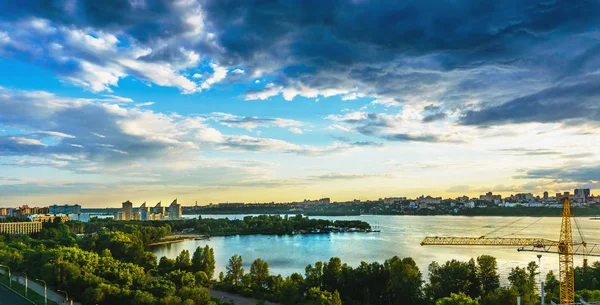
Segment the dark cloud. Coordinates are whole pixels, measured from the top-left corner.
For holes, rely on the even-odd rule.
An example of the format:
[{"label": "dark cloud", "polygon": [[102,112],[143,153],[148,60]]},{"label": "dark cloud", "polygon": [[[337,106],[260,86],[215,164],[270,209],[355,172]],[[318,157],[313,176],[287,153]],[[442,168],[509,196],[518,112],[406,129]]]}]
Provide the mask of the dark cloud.
[{"label": "dark cloud", "polygon": [[503,152],[511,155],[520,156],[532,156],[555,155],[562,155],[562,152],[545,149],[537,148],[509,148],[505,149],[498,149],[495,151]]},{"label": "dark cloud", "polygon": [[359,141],[350,143],[352,146],[361,147],[365,147],[372,146],[376,147],[385,146],[381,143],[379,143],[372,141]]},{"label": "dark cloud", "polygon": [[348,142],[352,141],[352,139],[348,137],[342,136],[336,136],[332,135],[331,137],[336,140],[339,141],[344,142]]},{"label": "dark cloud", "polygon": [[443,140],[436,136],[432,135],[414,135],[402,133],[394,133],[392,134],[387,134],[382,136],[382,138],[388,140],[388,141],[411,142],[443,142]]},{"label": "dark cloud", "polygon": [[499,105],[491,106],[485,106],[480,110],[472,110],[466,111],[459,122],[465,125],[474,125],[483,126],[514,123],[540,122],[542,123],[561,122],[571,120],[579,120],[573,123],[585,123],[580,120],[600,121],[600,110],[597,101],[600,96],[600,87],[597,85],[600,80],[596,77],[592,77],[584,82],[547,88],[533,94],[520,97]]},{"label": "dark cloud", "polygon": [[441,106],[433,105],[428,105],[424,107],[422,122],[423,121],[424,123],[428,123],[445,119],[447,115],[444,111]]},{"label": "dark cloud", "polygon": [[547,168],[527,170],[524,174],[517,176],[517,178],[532,179],[548,179],[560,182],[568,182],[591,183],[600,181],[600,165],[567,165],[562,167]]},{"label": "dark cloud", "polygon": [[444,139],[432,134],[416,134],[396,132],[394,130],[402,126],[402,119],[398,116],[381,113],[355,113],[348,115],[333,115],[326,117],[332,120],[352,125],[354,126],[354,130],[362,135],[376,137],[390,141],[401,142],[451,142],[450,140]]}]

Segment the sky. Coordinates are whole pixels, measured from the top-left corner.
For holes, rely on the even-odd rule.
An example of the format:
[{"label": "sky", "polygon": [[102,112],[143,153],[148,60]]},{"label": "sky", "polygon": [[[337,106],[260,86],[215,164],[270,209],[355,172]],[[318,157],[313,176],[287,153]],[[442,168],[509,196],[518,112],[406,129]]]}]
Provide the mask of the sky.
[{"label": "sky", "polygon": [[596,1],[549,0],[543,1],[432,1],[304,0],[258,1],[195,0],[17,1],[0,0],[0,173],[0,206],[78,203],[85,207],[116,207],[128,199],[137,204],[177,199],[185,205],[231,202],[286,202],[329,197],[334,201],[429,194],[442,197],[477,196],[488,191],[505,195],[521,192],[550,193],[584,187],[600,190],[600,3]]}]

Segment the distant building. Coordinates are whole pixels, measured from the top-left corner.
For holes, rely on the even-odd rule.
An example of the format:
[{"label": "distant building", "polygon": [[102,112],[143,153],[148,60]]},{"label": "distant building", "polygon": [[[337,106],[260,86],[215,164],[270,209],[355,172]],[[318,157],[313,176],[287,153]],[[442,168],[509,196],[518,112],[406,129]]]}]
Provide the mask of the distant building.
[{"label": "distant building", "polygon": [[468,201],[469,201],[470,198],[468,196],[464,195],[465,196],[457,197],[456,200],[462,203],[464,203]]},{"label": "distant building", "polygon": [[500,195],[493,195],[493,193],[491,192],[489,192],[484,195],[480,195],[480,200],[493,202],[497,200],[501,200],[502,198],[502,196]]},{"label": "distant building", "polygon": [[588,188],[586,189],[575,189],[574,192],[574,197],[579,199],[583,199],[584,203],[589,198],[590,194],[590,189]]},{"label": "distant building", "polygon": [[70,216],[63,214],[34,214],[27,217],[33,222],[53,222],[57,220],[55,219],[60,219],[60,222],[64,223],[70,220]]},{"label": "distant building", "polygon": [[386,204],[391,204],[400,203],[407,200],[407,197],[387,197],[383,199],[383,203]]},{"label": "distant building", "polygon": [[442,200],[442,198],[440,197],[424,196],[422,195],[416,200],[420,203],[418,204],[423,204],[427,205],[432,204],[440,204]]},{"label": "distant building", "polygon": [[543,199],[548,199],[549,198],[549,194],[546,190],[543,194]]},{"label": "distant building", "polygon": [[69,205],[68,204],[62,205],[57,205],[55,204],[51,206],[50,205],[48,213],[53,215],[60,214],[80,214],[81,212],[81,207],[79,204]]},{"label": "distant building", "polygon": [[133,211],[132,206],[133,208],[133,203],[128,200],[127,201],[122,203],[122,208],[123,218],[122,220],[128,221],[133,219]]}]

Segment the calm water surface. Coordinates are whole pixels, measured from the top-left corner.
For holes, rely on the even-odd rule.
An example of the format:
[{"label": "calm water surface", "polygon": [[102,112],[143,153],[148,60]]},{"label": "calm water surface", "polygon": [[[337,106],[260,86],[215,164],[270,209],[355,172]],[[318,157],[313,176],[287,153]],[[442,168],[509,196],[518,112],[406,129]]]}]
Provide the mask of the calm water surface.
[{"label": "calm water surface", "polygon": [[[309,264],[326,260],[333,256],[340,257],[343,262],[355,267],[362,261],[370,262],[375,261],[382,262],[394,256],[411,257],[415,260],[424,276],[427,277],[427,266],[433,261],[444,262],[451,259],[467,260],[482,254],[494,255],[498,260],[500,273],[504,280],[513,266],[524,266],[530,261],[537,261],[536,252],[518,252],[515,247],[447,246],[420,246],[421,240],[426,236],[481,236],[496,231],[489,236],[514,237],[537,237],[558,240],[561,219],[557,217],[538,218],[532,217],[473,217],[451,216],[378,216],[366,215],[362,216],[328,217],[317,217],[335,220],[359,219],[380,227],[381,233],[342,233],[326,235],[268,236],[259,235],[249,236],[214,237],[207,241],[189,241],[156,247],[152,250],[159,257],[164,256],[175,258],[182,250],[187,249],[192,253],[198,246],[210,245],[215,251],[217,273],[224,270],[228,260],[234,253],[242,256],[247,272],[253,260],[260,258],[268,262],[271,274],[289,275],[294,272],[304,274],[304,268]],[[582,233],[589,243],[600,243],[600,221],[594,221],[587,218],[578,218]],[[557,274],[558,260],[557,254],[544,254],[542,258],[542,273],[552,270]],[[243,218],[245,215],[204,215],[203,218]],[[578,232],[573,221],[573,239],[580,240]],[[576,257],[575,264],[581,264],[581,257]],[[598,258],[590,258],[590,263]]]}]

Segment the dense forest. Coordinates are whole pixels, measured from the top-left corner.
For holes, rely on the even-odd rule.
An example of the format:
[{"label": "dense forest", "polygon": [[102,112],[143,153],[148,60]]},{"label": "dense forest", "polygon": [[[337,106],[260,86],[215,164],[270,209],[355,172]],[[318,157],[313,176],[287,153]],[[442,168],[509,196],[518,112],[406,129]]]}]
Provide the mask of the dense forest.
[{"label": "dense forest", "polygon": [[[208,246],[196,249],[193,253],[184,250],[174,259],[163,257],[159,259],[147,249],[147,244],[169,233],[179,224],[158,222],[150,224],[106,222],[101,226],[94,222],[87,224],[70,222],[45,224],[41,232],[31,236],[0,235],[0,263],[11,267],[13,273],[26,272],[30,277],[46,280],[50,288],[65,290],[76,300],[86,304],[110,305],[117,304],[150,305],[191,305],[220,304],[219,300],[209,298],[209,288],[224,290],[259,299],[274,301],[283,304],[319,305],[356,304],[418,304],[427,305],[476,304],[487,305],[514,304],[518,295],[523,305],[539,304],[537,289],[538,267],[533,261],[526,266],[513,268],[507,278],[508,286],[501,287],[495,257],[483,255],[465,262],[452,260],[443,263],[433,262],[429,265],[427,282],[412,258],[393,257],[383,262],[363,262],[357,266],[349,266],[336,257],[324,262],[316,262],[306,267],[303,274],[297,273],[285,277],[270,273],[268,263],[260,259],[253,261],[248,269],[241,256],[235,255],[228,260],[225,271],[215,275],[215,260],[213,250]],[[590,265],[586,264],[575,269],[576,295],[588,301],[600,301],[600,263],[596,262]],[[546,302],[558,299],[559,281],[550,272],[546,277]],[[74,233],[94,232],[81,237]]]}]

